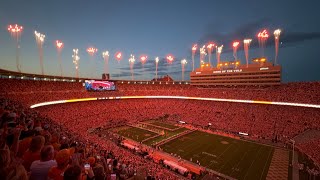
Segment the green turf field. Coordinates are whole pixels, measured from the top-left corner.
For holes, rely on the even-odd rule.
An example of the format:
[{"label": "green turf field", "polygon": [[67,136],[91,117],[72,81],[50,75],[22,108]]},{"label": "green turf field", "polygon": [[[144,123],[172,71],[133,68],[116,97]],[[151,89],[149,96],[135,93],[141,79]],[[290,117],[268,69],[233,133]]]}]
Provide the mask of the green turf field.
[{"label": "green turf field", "polygon": [[192,162],[200,161],[201,165],[213,170],[237,179],[250,179],[254,180],[265,179],[267,174],[272,157],[274,149],[273,147],[262,145],[246,141],[239,140],[206,133],[204,132],[196,131],[169,142],[161,146],[163,150],[169,153],[173,153],[179,155],[184,159],[189,160],[192,158]]},{"label": "green turf field", "polygon": [[[159,128],[151,125],[145,124],[143,125],[144,129],[140,129],[141,128],[136,127],[132,127],[126,126],[120,127],[120,130],[118,131],[116,130],[118,134],[124,137],[129,138],[136,141],[140,142],[146,139],[157,135],[157,134],[153,132],[159,132],[163,131],[166,133],[163,135],[161,135],[143,142],[143,144],[149,145],[149,146],[153,144],[154,143],[159,142],[166,139],[178,134],[179,134],[189,129],[184,128],[180,128],[175,126],[173,126],[175,130],[170,131],[165,129]],[[151,130],[153,131],[149,131],[145,130],[146,129]]]},{"label": "green turf field", "polygon": [[178,127],[170,124],[169,124],[161,122],[155,121],[151,121],[147,123],[162,127],[170,129],[175,129]]},{"label": "green turf field", "polygon": [[189,130],[185,128],[182,128],[178,129],[174,131],[163,130],[165,131],[165,135],[162,135],[148,140],[142,143],[148,145],[149,145],[149,146],[153,144],[154,143],[159,142],[165,139],[167,139],[173,136],[181,133],[187,130]]},{"label": "green turf field", "polygon": [[140,142],[144,140],[153,136],[156,136],[157,134],[153,132],[138,128],[134,127],[126,127],[116,132],[123,137],[125,137],[129,138],[138,142]]}]

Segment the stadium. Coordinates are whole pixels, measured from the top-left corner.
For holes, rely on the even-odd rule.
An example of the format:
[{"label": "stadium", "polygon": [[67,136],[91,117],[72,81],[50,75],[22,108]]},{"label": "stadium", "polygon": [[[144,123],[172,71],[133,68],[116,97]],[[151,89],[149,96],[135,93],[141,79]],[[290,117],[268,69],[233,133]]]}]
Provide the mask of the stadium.
[{"label": "stadium", "polygon": [[[158,81],[154,83],[150,81],[113,81],[117,90],[107,91],[89,91],[85,89],[84,80],[63,78],[32,74],[26,74],[1,70],[1,98],[3,110],[7,113],[1,116],[15,127],[32,124],[34,129],[41,129],[39,133],[49,132],[51,136],[45,136],[46,140],[64,146],[74,147],[76,142],[82,148],[86,147],[88,156],[97,158],[104,155],[111,157],[127,167],[125,172],[120,171],[119,176],[128,178],[133,175],[141,177],[151,176],[157,178],[179,179],[192,178],[255,179],[275,179],[279,178],[290,179],[295,168],[301,168],[297,172],[302,179],[309,176],[308,171],[317,172],[320,159],[318,154],[319,146],[319,125],[318,121],[320,117],[319,104],[319,83],[291,83],[265,87],[248,86],[244,88],[233,86],[210,88],[203,88],[183,82],[167,81]],[[287,104],[272,104],[272,102],[291,102]],[[25,120],[25,124],[20,124],[20,120]],[[286,96],[278,95],[286,92]],[[20,153],[24,149],[18,148]]]},{"label": "stadium", "polygon": [[[233,32],[226,27],[213,27],[224,29],[218,32],[208,25],[209,32],[203,33],[196,43],[190,41],[191,35],[198,31],[188,26],[183,34],[175,28],[182,28],[185,19],[192,16],[178,16],[177,10],[184,12],[186,7],[205,9],[214,17],[211,9],[188,2],[184,5],[178,4],[170,12],[167,3],[160,2],[169,15],[163,23],[155,12],[162,8],[156,7],[153,14],[144,14],[155,5],[137,6],[138,2],[125,2],[137,12],[126,9],[116,3],[97,2],[84,7],[65,1],[63,7],[49,1],[43,11],[36,11],[30,16],[45,16],[26,21],[24,11],[14,4],[14,15],[3,10],[8,20],[0,20],[0,26],[5,23],[6,35],[2,40],[12,43],[1,47],[0,85],[0,179],[43,180],[185,180],[189,179],[204,180],[299,180],[320,179],[320,79],[294,80],[295,74],[312,74],[312,64],[297,62],[290,63],[279,57],[279,49],[289,55],[290,43],[309,40],[312,34],[284,32],[282,46],[282,30],[274,28],[275,23],[252,23]],[[154,29],[154,21],[161,22],[161,33],[157,36]],[[170,26],[170,20],[177,18],[179,27]],[[21,18],[21,24],[8,24],[9,20],[18,22],[17,17]],[[96,42],[97,48],[87,39],[89,35]],[[139,26],[131,23],[141,23],[137,19],[148,20]],[[32,29],[37,28],[48,32],[49,36],[39,31]],[[187,53],[179,46],[189,46]],[[25,42],[33,40],[33,47]],[[262,11],[257,16],[265,18]],[[304,71],[306,64],[311,71]],[[11,2],[5,2],[9,6],[13,9]],[[100,47],[109,47],[101,52]],[[30,3],[23,4],[31,9]],[[55,11],[61,8],[61,15]],[[136,37],[142,37],[138,44]],[[276,7],[267,11],[277,11]],[[41,7],[34,4],[33,8]],[[134,37],[129,37],[134,31]],[[172,36],[172,42],[167,40]],[[1,39],[3,33],[0,28]],[[64,29],[59,29],[62,24]]]}]

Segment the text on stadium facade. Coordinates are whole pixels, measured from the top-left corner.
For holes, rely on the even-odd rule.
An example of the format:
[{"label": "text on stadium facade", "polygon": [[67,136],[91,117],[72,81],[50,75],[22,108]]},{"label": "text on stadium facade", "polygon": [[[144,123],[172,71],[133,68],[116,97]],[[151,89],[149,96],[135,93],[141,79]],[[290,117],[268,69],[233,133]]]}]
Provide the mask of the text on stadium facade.
[{"label": "text on stadium facade", "polygon": [[223,70],[213,71],[214,75],[216,73],[229,73],[238,72],[242,72],[242,69],[235,69],[233,70]]}]

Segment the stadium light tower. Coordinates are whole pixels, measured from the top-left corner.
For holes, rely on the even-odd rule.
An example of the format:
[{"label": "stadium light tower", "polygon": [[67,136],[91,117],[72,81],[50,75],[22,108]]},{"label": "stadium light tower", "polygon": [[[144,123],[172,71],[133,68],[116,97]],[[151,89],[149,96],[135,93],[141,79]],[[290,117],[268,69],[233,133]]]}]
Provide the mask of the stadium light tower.
[{"label": "stadium light tower", "polygon": [[8,27],[8,31],[11,35],[11,37],[15,40],[16,46],[16,67],[18,72],[21,72],[20,57],[20,50],[19,52],[20,46],[20,42],[19,44],[20,37],[22,33],[23,29],[23,26],[21,26],[17,24],[13,25],[9,25]]},{"label": "stadium light tower", "polygon": [[76,73],[76,77],[79,78],[79,63],[80,57],[78,55],[78,49],[73,49],[73,56],[72,54],[73,62],[74,66],[75,64]]},{"label": "stadium light tower", "polygon": [[39,54],[39,58],[41,70],[41,74],[44,75],[44,71],[43,58],[43,44],[45,39],[45,35],[40,33],[36,31],[34,32],[36,40],[36,41],[38,48]]}]

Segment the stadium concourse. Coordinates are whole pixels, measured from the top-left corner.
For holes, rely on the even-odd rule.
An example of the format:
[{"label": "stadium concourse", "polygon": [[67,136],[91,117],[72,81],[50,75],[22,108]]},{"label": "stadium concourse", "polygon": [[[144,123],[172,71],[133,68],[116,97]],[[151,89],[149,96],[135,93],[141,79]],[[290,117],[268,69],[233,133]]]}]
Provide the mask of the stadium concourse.
[{"label": "stadium concourse", "polygon": [[[136,99],[80,102],[40,107],[35,109],[29,109],[31,105],[43,102],[81,98],[100,97],[135,96],[182,96],[269,101],[320,104],[320,82],[300,83],[291,83],[273,87],[248,87],[244,88],[230,87],[208,89],[200,88],[185,84],[151,84],[128,83],[120,81],[116,82],[117,90],[105,92],[89,92],[84,89],[82,82],[70,82],[16,79],[0,79],[1,115],[1,167],[0,172],[2,177],[27,179],[48,177],[52,179],[63,179],[62,175],[71,176],[76,172],[90,179],[95,178],[111,178],[114,174],[121,179],[126,179],[138,176],[159,179],[182,179],[186,178],[156,163],[146,159],[130,150],[119,147],[116,143],[122,139],[111,134],[106,135],[110,138],[102,138],[89,132],[93,129],[103,127],[112,128],[164,116],[173,117],[168,119],[174,123],[180,119],[195,128],[235,135],[241,132],[247,133],[249,138],[255,141],[266,143],[276,142],[277,145],[284,146],[297,136],[296,147],[302,152],[310,157],[316,164],[320,165],[320,137],[317,133],[320,128],[320,110],[316,108],[309,108],[269,105],[233,103],[229,102],[207,102],[190,100],[168,99]],[[82,165],[89,162],[90,168],[80,170],[78,165]],[[312,172],[319,173],[316,167],[303,167]]]}]

